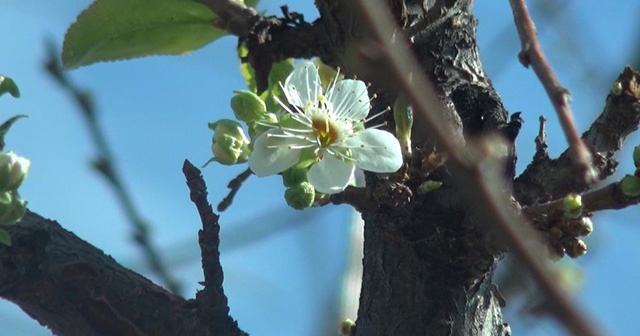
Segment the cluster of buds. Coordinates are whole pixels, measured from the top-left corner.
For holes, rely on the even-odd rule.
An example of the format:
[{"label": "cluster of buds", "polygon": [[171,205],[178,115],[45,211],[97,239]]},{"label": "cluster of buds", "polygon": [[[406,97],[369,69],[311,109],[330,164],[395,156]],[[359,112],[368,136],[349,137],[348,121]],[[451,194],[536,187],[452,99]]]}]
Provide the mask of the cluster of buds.
[{"label": "cluster of buds", "polygon": [[572,258],[577,258],[587,253],[587,245],[580,237],[588,236],[593,230],[593,226],[590,213],[585,215],[581,196],[576,194],[569,194],[563,200],[563,217],[560,222],[553,226],[549,231],[550,245],[549,250],[550,254],[553,259],[559,259],[566,255]]},{"label": "cluster of buds", "polygon": [[[11,152],[6,153],[2,152],[0,155],[0,226],[8,226],[17,223],[24,215],[26,211],[26,202],[20,196],[17,190],[23,182],[30,167],[30,161]],[[6,232],[2,229],[3,237],[5,237]],[[3,243],[8,240],[2,239]]]}]

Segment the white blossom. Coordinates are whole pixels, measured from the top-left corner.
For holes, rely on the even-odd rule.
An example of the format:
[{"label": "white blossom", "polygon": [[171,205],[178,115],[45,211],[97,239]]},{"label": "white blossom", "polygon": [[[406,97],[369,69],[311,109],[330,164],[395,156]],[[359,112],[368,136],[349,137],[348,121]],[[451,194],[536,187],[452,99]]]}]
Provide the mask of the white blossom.
[{"label": "white blossom", "polygon": [[289,105],[279,102],[286,112],[281,118],[279,125],[274,125],[256,139],[249,160],[250,169],[258,176],[266,176],[279,173],[295,165],[305,158],[308,153],[312,153],[313,162],[308,173],[308,180],[317,191],[328,194],[340,192],[349,184],[356,168],[379,173],[389,173],[397,171],[402,164],[402,155],[399,142],[391,133],[374,128],[364,129],[363,125],[370,109],[370,101],[365,83],[359,80],[347,79],[333,82],[323,95],[320,78],[316,66],[310,61],[296,65],[282,86]]}]

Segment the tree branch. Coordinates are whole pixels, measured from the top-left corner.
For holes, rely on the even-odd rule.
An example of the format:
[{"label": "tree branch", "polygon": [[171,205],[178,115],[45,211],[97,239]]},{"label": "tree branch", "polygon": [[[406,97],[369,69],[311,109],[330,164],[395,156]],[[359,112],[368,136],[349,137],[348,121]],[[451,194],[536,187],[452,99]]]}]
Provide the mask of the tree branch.
[{"label": "tree branch", "polygon": [[[627,66],[614,83],[617,89],[611,91],[607,98],[604,110],[582,137],[586,145],[590,147],[593,153],[593,166],[597,173],[599,180],[603,180],[613,173],[619,163],[612,157],[620,149],[628,134],[637,129],[640,122],[640,74]],[[542,153],[537,152],[533,160],[525,170],[514,182],[514,196],[522,205],[530,205],[538,203],[545,203],[563,197],[571,192],[582,193],[592,185],[576,178],[572,166],[570,150],[566,150],[556,159],[550,159],[546,152]]]},{"label": "tree branch", "polygon": [[571,97],[570,92],[562,86],[552,69],[545,56],[536,34],[536,28],[530,16],[524,0],[510,0],[515,22],[522,45],[522,49],[518,56],[521,63],[527,68],[531,65],[546,91],[555,109],[579,169],[579,178],[584,180],[585,183],[592,184],[596,182],[596,175],[591,166],[592,162],[591,154],[581,139],[575,126],[569,104]]},{"label": "tree branch", "polygon": [[61,227],[58,223],[43,218],[29,210],[22,221],[7,228],[12,238],[12,246],[0,245],[0,296],[14,303],[36,320],[57,335],[74,336],[145,336],[204,335],[247,336],[229,315],[227,300],[222,288],[223,274],[219,259],[219,227],[217,219],[206,199],[206,187],[198,170],[186,161],[184,170],[191,193],[191,197],[197,207],[203,222],[203,228],[199,233],[205,281],[203,290],[197,293],[195,300],[187,300],[164,289],[136,273],[121,266],[111,257]]},{"label": "tree branch", "polygon": [[311,24],[305,22],[295,23],[288,22],[287,18],[266,17],[256,12],[253,8],[247,7],[241,2],[230,0],[196,0],[209,8],[220,17],[214,25],[239,37],[247,46],[249,53],[246,60],[255,71],[257,88],[258,92],[262,92],[268,88],[268,76],[273,63],[289,58],[311,58],[317,56],[331,55],[333,51],[329,44],[325,27],[319,20]]},{"label": "tree branch", "polygon": [[204,289],[196,293],[196,302],[199,309],[199,315],[202,321],[206,321],[209,325],[221,335],[234,335],[243,336],[247,334],[240,330],[236,321],[229,314],[228,301],[223,289],[223,271],[220,261],[219,245],[220,241],[219,237],[220,227],[218,222],[219,216],[213,213],[212,206],[208,203],[206,186],[199,170],[186,159],[182,168],[190,190],[190,198],[196,206],[201,219],[203,228],[198,232],[199,243],[201,250],[202,266],[204,273]]},{"label": "tree branch", "polygon": [[[619,182],[614,182],[602,188],[581,194],[583,207],[583,213],[591,213],[606,210],[616,210],[625,208],[629,206],[635,205],[640,203],[640,196],[634,197],[627,196],[622,190]],[[532,219],[534,219],[544,215],[549,220],[557,219],[563,216],[563,200],[559,199],[551,202],[527,207],[523,209],[523,214]]]},{"label": "tree branch", "polygon": [[[389,71],[392,78],[401,89],[412,105],[416,122],[433,136],[442,150],[448,155],[449,161],[456,170],[459,181],[482,209],[486,223],[494,223],[491,227],[496,229],[507,242],[516,256],[529,270],[554,309],[549,311],[571,331],[580,335],[597,335],[601,334],[591,324],[589,319],[576,307],[557,284],[538,250],[533,249],[526,242],[536,235],[529,223],[509,208],[503,190],[507,190],[501,177],[496,174],[495,166],[490,163],[491,159],[484,159],[480,153],[474,153],[474,148],[463,148],[461,144],[451,141],[442,117],[445,113],[444,108],[440,102],[433,87],[419,70],[420,66],[407,48],[402,48],[403,43],[393,43],[390,38],[397,30],[386,5],[382,1],[360,0],[357,3],[362,12],[363,19],[368,23],[376,42],[369,42],[369,46],[378,46],[369,55],[379,55],[379,59]],[[403,41],[403,37],[396,36],[395,40]]]},{"label": "tree branch", "polygon": [[160,278],[165,286],[174,293],[180,294],[180,284],[170,273],[152,241],[150,233],[150,224],[146,221],[134,203],[133,198],[125,186],[116,168],[115,158],[100,124],[96,116],[96,109],[90,93],[74,84],[63,68],[57,51],[53,43],[49,43],[47,58],[44,65],[48,73],[65,92],[69,94],[77,105],[80,113],[84,118],[91,138],[98,153],[92,164],[95,171],[104,177],[115,193],[116,199],[120,204],[133,230],[132,236],[141,249],[148,265]]},{"label": "tree branch", "polygon": [[214,13],[218,15],[218,19],[213,23],[217,27],[226,30],[232,34],[238,36],[244,36],[252,31],[255,25],[264,18],[252,8],[245,5],[243,1],[223,0],[196,0],[211,9]]},{"label": "tree branch", "polygon": [[183,335],[213,335],[205,320],[198,318],[196,306],[191,302],[171,293],[134,272],[119,265],[115,260],[60,226],[57,222],[45,219],[30,210],[18,224],[7,228],[12,237],[13,246],[0,246],[0,296],[14,303],[40,323],[48,327],[55,335],[79,336],[127,335],[131,336],[154,335],[164,336]]}]

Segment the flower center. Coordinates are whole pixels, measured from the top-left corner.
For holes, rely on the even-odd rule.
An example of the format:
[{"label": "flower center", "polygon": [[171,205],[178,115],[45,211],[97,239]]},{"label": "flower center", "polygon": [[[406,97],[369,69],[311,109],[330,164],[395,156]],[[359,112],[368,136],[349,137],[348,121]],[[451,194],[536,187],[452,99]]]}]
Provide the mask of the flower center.
[{"label": "flower center", "polygon": [[322,115],[317,115],[312,118],[312,127],[315,135],[320,143],[321,147],[326,147],[332,144],[338,139],[339,135],[339,131],[335,124],[332,121],[326,114]]}]

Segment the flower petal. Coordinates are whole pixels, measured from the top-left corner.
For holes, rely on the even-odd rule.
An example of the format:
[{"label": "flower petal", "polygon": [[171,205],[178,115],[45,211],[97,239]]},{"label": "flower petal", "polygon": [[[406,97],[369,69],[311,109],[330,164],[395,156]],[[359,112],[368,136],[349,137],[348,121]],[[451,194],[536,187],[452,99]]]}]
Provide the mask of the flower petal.
[{"label": "flower petal", "polygon": [[250,169],[254,172],[254,174],[260,177],[272,175],[279,173],[289,168],[297,163],[300,157],[301,149],[292,148],[293,145],[299,144],[302,140],[291,137],[285,137],[281,130],[274,129],[266,132],[259,136],[254,143],[253,150],[248,161]]},{"label": "flower petal", "polygon": [[338,81],[332,91],[327,93],[327,97],[333,109],[333,112],[336,118],[344,118],[353,121],[357,121],[365,119],[369,112],[370,107],[367,87],[363,81],[350,79]]},{"label": "flower petal", "polygon": [[307,175],[309,183],[313,185],[316,190],[322,193],[329,194],[337,193],[343,191],[346,187],[351,179],[356,166],[335,158],[331,155],[325,153],[325,154],[319,163],[313,165],[310,169]]},{"label": "flower petal", "polygon": [[296,64],[292,72],[287,78],[284,85],[284,92],[289,103],[304,109],[309,104],[313,106],[316,106],[318,102],[318,97],[322,92],[321,80],[314,62],[306,61],[301,63]]},{"label": "flower petal", "polygon": [[389,173],[396,172],[401,166],[403,162],[402,154],[399,142],[391,133],[382,130],[374,129],[366,129],[356,133],[353,137],[345,139],[345,144],[352,150],[352,158],[356,160],[356,166],[361,169],[379,173]]}]

